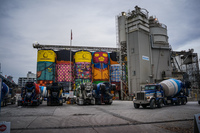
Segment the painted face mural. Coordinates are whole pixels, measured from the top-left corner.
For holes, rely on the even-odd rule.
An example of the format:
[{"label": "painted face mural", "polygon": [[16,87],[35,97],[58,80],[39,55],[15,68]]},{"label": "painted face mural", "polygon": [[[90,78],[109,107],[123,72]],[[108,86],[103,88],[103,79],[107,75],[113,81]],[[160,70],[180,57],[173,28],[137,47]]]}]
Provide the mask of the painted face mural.
[{"label": "painted face mural", "polygon": [[80,62],[86,62],[91,63],[92,56],[90,52],[86,51],[79,51],[77,52],[76,52],[74,57],[75,59],[75,63]]},{"label": "painted face mural", "polygon": [[38,51],[37,62],[41,62],[45,61],[50,62],[55,62],[55,59],[56,55],[54,51],[52,50],[40,50]]},{"label": "painted face mural", "polygon": [[78,79],[91,79],[92,75],[91,61],[92,57],[91,53],[88,51],[80,51],[76,52],[74,57],[75,61],[75,78]]},{"label": "painted face mural", "polygon": [[93,62],[96,63],[103,63],[108,64],[109,63],[109,59],[108,54],[107,52],[95,52],[93,55]]}]

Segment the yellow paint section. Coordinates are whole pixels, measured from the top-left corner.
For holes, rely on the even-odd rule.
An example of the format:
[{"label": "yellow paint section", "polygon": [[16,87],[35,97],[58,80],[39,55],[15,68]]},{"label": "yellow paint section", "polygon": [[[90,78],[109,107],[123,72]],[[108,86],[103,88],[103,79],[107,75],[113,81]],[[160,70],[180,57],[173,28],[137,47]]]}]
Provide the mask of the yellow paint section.
[{"label": "yellow paint section", "polygon": [[105,57],[108,57],[108,54],[107,53],[103,53],[104,58]]},{"label": "yellow paint section", "polygon": [[99,61],[103,62],[105,59],[104,57],[99,57],[99,59],[98,57]]},{"label": "yellow paint section", "polygon": [[75,62],[75,63],[78,62],[87,62],[91,63],[92,56],[90,52],[86,51],[79,51],[77,52],[76,52],[74,56]]},{"label": "yellow paint section", "polygon": [[55,59],[56,55],[54,51],[52,50],[40,50],[38,51],[37,62],[49,61],[47,62],[55,62]]}]

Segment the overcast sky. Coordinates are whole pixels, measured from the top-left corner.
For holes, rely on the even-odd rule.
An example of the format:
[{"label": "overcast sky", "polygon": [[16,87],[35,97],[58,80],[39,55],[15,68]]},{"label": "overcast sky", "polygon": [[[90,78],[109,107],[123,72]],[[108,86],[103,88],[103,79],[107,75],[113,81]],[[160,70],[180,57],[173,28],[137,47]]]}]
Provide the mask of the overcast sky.
[{"label": "overcast sky", "polygon": [[156,16],[160,23],[167,25],[168,30],[169,42],[173,49],[174,50],[187,50],[191,48],[200,55],[200,0],[0,0],[0,55],[1,71],[3,75],[10,75],[14,77],[14,81],[17,82],[19,77],[26,77],[28,70],[36,74],[37,54],[37,49],[32,48],[32,44],[36,41],[42,44],[56,44],[69,45],[70,41],[70,34],[71,28],[73,33],[73,45],[82,46],[101,46],[116,47],[116,16],[124,11],[127,12],[133,10],[136,5],[149,11],[150,16]]}]

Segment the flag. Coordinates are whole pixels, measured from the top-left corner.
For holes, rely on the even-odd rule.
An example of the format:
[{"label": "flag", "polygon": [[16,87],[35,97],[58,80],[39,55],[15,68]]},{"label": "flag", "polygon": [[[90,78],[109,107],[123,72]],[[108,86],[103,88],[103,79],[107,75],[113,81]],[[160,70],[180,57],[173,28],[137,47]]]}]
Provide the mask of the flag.
[{"label": "flag", "polygon": [[72,39],[72,29],[71,31],[71,41]]}]

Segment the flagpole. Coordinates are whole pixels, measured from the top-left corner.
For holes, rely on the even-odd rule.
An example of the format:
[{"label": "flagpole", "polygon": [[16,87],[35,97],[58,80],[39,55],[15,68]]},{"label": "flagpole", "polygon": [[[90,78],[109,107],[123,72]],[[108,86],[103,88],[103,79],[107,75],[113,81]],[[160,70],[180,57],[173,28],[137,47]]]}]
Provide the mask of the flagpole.
[{"label": "flagpole", "polygon": [[71,56],[72,53],[71,53],[72,39],[72,30],[71,28],[71,32],[70,45],[70,71],[71,69],[70,74],[70,86],[69,87],[72,92],[71,82],[72,83],[71,79],[72,75],[72,71],[71,62],[71,58],[72,54]]}]

